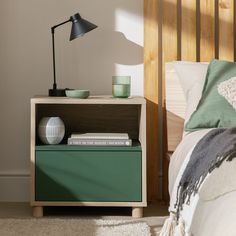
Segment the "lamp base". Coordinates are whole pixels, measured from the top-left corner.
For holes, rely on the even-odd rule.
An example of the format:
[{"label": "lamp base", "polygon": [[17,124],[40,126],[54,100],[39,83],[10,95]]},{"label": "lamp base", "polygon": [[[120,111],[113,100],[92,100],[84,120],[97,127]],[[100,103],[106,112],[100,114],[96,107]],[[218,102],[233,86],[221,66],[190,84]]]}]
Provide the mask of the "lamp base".
[{"label": "lamp base", "polygon": [[65,97],[66,96],[65,91],[65,89],[49,89],[49,96],[56,97]]}]

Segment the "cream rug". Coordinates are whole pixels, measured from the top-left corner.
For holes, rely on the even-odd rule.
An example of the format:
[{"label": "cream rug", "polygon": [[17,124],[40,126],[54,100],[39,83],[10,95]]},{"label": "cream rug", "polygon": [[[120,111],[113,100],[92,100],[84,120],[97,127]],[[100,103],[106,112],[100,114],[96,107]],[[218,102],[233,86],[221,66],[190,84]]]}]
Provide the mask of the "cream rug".
[{"label": "cream rug", "polygon": [[146,222],[142,222],[133,220],[120,221],[110,220],[103,220],[69,219],[0,219],[0,235],[3,236],[151,236],[150,229]]}]

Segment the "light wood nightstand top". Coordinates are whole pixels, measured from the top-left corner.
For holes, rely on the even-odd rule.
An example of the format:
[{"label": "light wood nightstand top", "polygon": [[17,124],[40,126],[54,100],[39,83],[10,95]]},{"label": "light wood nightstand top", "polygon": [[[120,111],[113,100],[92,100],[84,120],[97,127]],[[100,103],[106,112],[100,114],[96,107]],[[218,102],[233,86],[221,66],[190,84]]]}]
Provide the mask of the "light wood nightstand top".
[{"label": "light wood nightstand top", "polygon": [[74,98],[62,97],[57,97],[39,96],[35,96],[35,97],[31,99],[31,103],[36,104],[38,103],[43,104],[91,104],[146,104],[146,101],[144,97],[138,96],[127,98],[115,98],[110,95],[102,96],[98,95],[100,96],[90,96],[89,98],[85,99]]}]

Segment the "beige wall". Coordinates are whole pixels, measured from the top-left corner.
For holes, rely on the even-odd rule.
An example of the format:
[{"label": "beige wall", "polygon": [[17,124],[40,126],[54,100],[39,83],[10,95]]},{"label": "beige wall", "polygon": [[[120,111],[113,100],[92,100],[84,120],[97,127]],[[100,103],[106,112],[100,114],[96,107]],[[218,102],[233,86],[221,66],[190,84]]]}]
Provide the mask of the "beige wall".
[{"label": "beige wall", "polygon": [[143,5],[142,0],[50,0],[1,0],[0,5],[0,97],[1,114],[0,119],[0,143],[1,147],[0,162],[0,188],[5,190],[0,195],[0,200],[19,201],[28,199],[29,147],[29,129],[30,123],[29,116],[30,98],[36,94],[47,94],[47,90],[52,84],[52,56],[50,27],[65,20],[71,15],[79,11],[85,18],[98,25],[99,28],[72,42],[68,41],[70,30],[69,24],[56,30],[56,49],[57,55],[56,59],[58,80],[59,87],[89,89],[92,94],[111,94],[111,75],[132,75],[132,94],[143,95],[143,16]]}]

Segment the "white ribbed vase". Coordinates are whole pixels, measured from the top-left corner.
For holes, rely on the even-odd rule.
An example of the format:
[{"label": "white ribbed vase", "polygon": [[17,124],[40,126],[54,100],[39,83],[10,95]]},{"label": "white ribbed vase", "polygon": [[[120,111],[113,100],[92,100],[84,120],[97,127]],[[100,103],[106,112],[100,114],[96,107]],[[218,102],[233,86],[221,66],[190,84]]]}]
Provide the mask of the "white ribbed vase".
[{"label": "white ribbed vase", "polygon": [[65,134],[65,126],[61,118],[59,117],[43,117],[40,121],[39,123],[38,132],[40,139],[44,144],[59,144],[62,140]]}]

